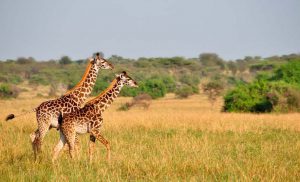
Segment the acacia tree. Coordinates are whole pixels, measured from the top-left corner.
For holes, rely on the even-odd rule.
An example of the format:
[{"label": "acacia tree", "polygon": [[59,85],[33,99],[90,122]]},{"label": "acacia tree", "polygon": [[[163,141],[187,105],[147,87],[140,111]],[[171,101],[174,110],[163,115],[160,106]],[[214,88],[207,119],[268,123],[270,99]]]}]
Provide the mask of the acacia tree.
[{"label": "acacia tree", "polygon": [[67,64],[71,64],[72,62],[72,61],[68,56],[64,56],[60,58],[62,59],[59,60],[59,64],[66,65]]},{"label": "acacia tree", "polygon": [[222,92],[224,89],[223,84],[221,82],[215,81],[211,81],[207,83],[202,86],[203,91],[207,96],[211,104],[212,109],[216,101],[218,96],[220,96]]}]

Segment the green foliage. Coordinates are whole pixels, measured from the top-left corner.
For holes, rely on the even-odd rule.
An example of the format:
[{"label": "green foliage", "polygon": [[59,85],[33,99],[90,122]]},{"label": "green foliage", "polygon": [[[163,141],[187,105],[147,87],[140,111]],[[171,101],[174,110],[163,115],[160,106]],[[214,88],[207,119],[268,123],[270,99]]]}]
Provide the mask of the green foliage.
[{"label": "green foliage", "polygon": [[123,104],[116,110],[121,111],[128,111],[130,109],[129,104],[130,103],[127,103]]},{"label": "green foliage", "polygon": [[[299,77],[297,72],[289,72],[290,67],[279,67],[288,62],[299,62],[300,55],[295,54],[273,57],[264,59],[253,57],[247,57],[235,61],[227,62],[223,61],[217,54],[211,53],[206,53],[197,58],[172,57],[166,58],[140,58],[136,60],[114,55],[108,59],[115,67],[115,71],[105,71],[101,72],[101,77],[99,77],[93,94],[97,94],[104,90],[114,77],[114,73],[126,70],[142,86],[148,80],[156,79],[163,83],[167,93],[175,93],[186,92],[192,88],[193,94],[199,92],[199,88],[200,78],[207,77],[204,79],[213,80],[216,74],[224,83],[231,83],[225,86],[230,87],[236,83],[251,80],[258,73],[248,74],[242,71],[249,70],[250,65],[274,65],[271,69],[282,68],[270,79],[274,81],[283,79],[294,84],[299,82]],[[68,56],[63,56],[58,62],[54,60],[44,61],[36,61],[32,58],[19,58],[16,60],[7,60],[4,62],[0,62],[0,83],[20,84],[23,80],[33,84],[44,85],[49,85],[52,83],[61,83],[68,86],[69,89],[73,87],[79,82],[86,67],[86,60],[77,60],[74,65]],[[145,90],[150,92],[151,88],[135,89],[124,87],[121,93],[122,96],[135,96]],[[228,71],[223,72],[224,66],[234,74],[229,78]],[[290,79],[291,75],[295,75]],[[291,67],[298,67],[293,65]],[[157,95],[153,93],[152,95]]]},{"label": "green foliage", "polygon": [[137,88],[133,88],[124,86],[126,87],[122,88],[122,90],[120,94],[121,96],[130,97],[134,97],[138,95],[139,91],[139,89]]},{"label": "green foliage", "polygon": [[282,80],[288,83],[295,84],[300,86],[300,59],[296,60],[295,60],[288,62],[289,63],[283,65],[276,71],[274,76],[273,79],[276,80]]},{"label": "green foliage", "polygon": [[220,66],[221,69],[224,69],[225,68],[225,64],[224,62],[217,54],[213,53],[203,53],[199,55],[199,59],[202,65],[205,66]]},{"label": "green foliage", "polygon": [[30,64],[35,62],[35,59],[31,57],[27,58],[21,57],[22,58],[18,58],[16,61],[17,64]]},{"label": "green foliage", "polygon": [[64,56],[60,58],[62,59],[59,60],[59,64],[66,65],[67,64],[71,64],[72,62],[72,61],[68,56]]},{"label": "green foliage", "polygon": [[49,83],[48,79],[43,75],[39,75],[35,74],[37,75],[32,75],[29,80],[29,83],[34,84],[48,85]]},{"label": "green foliage", "polygon": [[176,83],[175,79],[171,76],[167,75],[162,75],[158,76],[151,77],[154,79],[160,79],[162,81],[166,88],[166,90],[168,93],[173,92],[175,91],[176,87]]},{"label": "green foliage", "polygon": [[11,85],[5,84],[0,84],[0,98],[4,99],[5,98],[15,98],[17,97],[19,93],[19,89],[18,88]]},{"label": "green foliage", "polygon": [[106,89],[109,85],[109,83],[102,80],[98,79],[96,82],[92,92],[92,95],[98,95]]},{"label": "green foliage", "polygon": [[199,93],[199,89],[198,86],[200,82],[199,76],[198,78],[196,75],[189,74],[185,74],[183,75],[179,78],[179,80],[180,82],[192,88],[193,93]]},{"label": "green foliage", "polygon": [[216,101],[218,96],[220,96],[224,88],[224,87],[221,81],[217,80],[213,80],[215,81],[211,81],[203,85],[203,89],[204,93],[208,96],[209,101],[210,101],[212,106],[214,105],[215,101]]},{"label": "green foliage", "polygon": [[158,99],[156,98],[164,97],[167,92],[167,88],[166,87],[161,79],[159,79],[153,78],[155,79],[151,79],[145,80],[145,81],[141,83],[140,88],[140,93],[146,93],[150,95],[153,99]]},{"label": "green foliage", "polygon": [[184,85],[182,86],[176,90],[175,95],[179,98],[187,98],[194,93],[193,89],[192,87],[187,85]]},{"label": "green foliage", "polygon": [[300,101],[300,90],[298,86],[297,88],[298,82],[297,77],[299,69],[298,62],[290,62],[277,70],[274,77],[272,77],[268,74],[262,74],[258,75],[256,79],[252,82],[248,84],[244,83],[239,84],[232,90],[227,93],[224,98],[224,111],[233,112],[269,112],[273,111],[278,112],[284,112],[299,111]]},{"label": "green foliage", "polygon": [[0,75],[0,82],[2,82],[14,84],[18,84],[22,82],[23,81],[22,78],[18,75],[12,74],[8,74],[6,75]]}]

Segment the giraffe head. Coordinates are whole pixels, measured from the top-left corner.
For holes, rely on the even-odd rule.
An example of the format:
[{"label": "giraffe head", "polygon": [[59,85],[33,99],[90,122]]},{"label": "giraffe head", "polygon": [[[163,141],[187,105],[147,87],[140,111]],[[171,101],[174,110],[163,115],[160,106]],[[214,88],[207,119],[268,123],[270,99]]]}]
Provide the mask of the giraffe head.
[{"label": "giraffe head", "polygon": [[130,86],[131,87],[138,87],[138,85],[136,81],[135,81],[129,76],[127,74],[124,70],[122,73],[116,75],[118,82],[119,80],[121,84]]},{"label": "giraffe head", "polygon": [[99,53],[96,53],[96,56],[90,60],[92,64],[94,64],[100,69],[113,69],[113,65],[109,63],[106,59],[102,58]]}]

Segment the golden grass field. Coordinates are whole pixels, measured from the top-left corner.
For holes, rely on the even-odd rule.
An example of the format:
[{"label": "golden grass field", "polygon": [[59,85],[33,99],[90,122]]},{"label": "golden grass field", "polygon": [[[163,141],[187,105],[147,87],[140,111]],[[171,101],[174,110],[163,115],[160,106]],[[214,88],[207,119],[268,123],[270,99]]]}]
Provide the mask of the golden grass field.
[{"label": "golden grass field", "polygon": [[89,163],[87,152],[88,134],[80,137],[81,146],[79,159],[71,161],[67,152],[63,152],[56,163],[51,163],[52,151],[58,140],[59,136],[56,130],[52,129],[45,138],[42,154],[38,161],[34,162],[28,135],[37,128],[34,114],[29,114],[23,117],[17,118],[11,122],[4,122],[5,116],[10,113],[17,114],[35,107],[46,98],[4,100],[0,101],[1,120],[0,125],[0,181],[300,181],[300,114],[254,114],[220,113],[222,103],[221,99],[213,110],[204,95],[196,95],[185,100],[175,99],[173,95],[169,95],[165,98],[153,101],[148,111],[141,108],[134,108],[128,111],[116,111],[119,106],[131,98],[118,98],[105,113],[104,118],[103,135],[111,142],[112,152],[112,158],[109,164],[105,158],[106,151],[104,146],[97,142],[94,161]]}]

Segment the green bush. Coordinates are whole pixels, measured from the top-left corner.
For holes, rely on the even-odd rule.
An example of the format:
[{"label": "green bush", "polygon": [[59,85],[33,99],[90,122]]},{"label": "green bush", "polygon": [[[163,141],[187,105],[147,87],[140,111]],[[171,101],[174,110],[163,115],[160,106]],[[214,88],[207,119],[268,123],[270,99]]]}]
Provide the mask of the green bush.
[{"label": "green bush", "polygon": [[273,111],[278,112],[286,112],[299,111],[300,101],[300,89],[288,83],[281,81],[276,81],[271,82],[261,78],[259,78],[249,84],[240,84],[235,88],[227,93],[224,97],[224,111],[231,112],[269,112]]},{"label": "green bush", "polygon": [[5,84],[0,84],[0,98],[15,98],[17,97],[19,93],[19,89],[16,87],[11,85]]},{"label": "green bush", "polygon": [[175,92],[176,86],[176,82],[174,78],[172,76],[168,75],[158,75],[160,76],[155,76],[151,78],[154,79],[158,79],[162,81],[166,88],[167,93],[171,93]]},{"label": "green bush", "polygon": [[43,75],[32,75],[29,80],[29,83],[34,84],[48,85],[49,83],[49,79],[45,78],[45,76]]},{"label": "green bush", "polygon": [[139,91],[137,88],[126,87],[126,85],[122,90],[120,94],[120,96],[130,97],[134,97],[138,95]]},{"label": "green bush", "polygon": [[191,86],[185,85],[183,86],[182,86],[176,90],[175,95],[179,98],[187,98],[194,93],[193,88]]},{"label": "green bush", "polygon": [[167,91],[167,89],[164,84],[162,80],[160,79],[149,79],[144,82],[141,83],[140,88],[140,93],[146,93],[150,95],[153,99],[158,99],[156,98],[164,97]]},{"label": "green bush", "polygon": [[5,75],[0,75],[0,82],[10,83],[13,84],[17,84],[22,82],[23,81],[22,79],[19,75],[11,74],[7,74]]},{"label": "green bush", "polygon": [[97,95],[98,95],[104,91],[109,85],[109,83],[102,80],[97,80],[94,86],[92,93],[92,95],[96,96]]},{"label": "green bush", "polygon": [[286,64],[282,65],[275,73],[273,80],[282,80],[288,83],[295,84],[299,86],[300,86],[300,60],[292,60]]},{"label": "green bush", "polygon": [[199,76],[198,78],[196,75],[189,74],[185,74],[183,75],[179,78],[179,80],[180,82],[191,87],[193,91],[193,93],[199,93],[199,89],[198,86],[200,82]]}]

